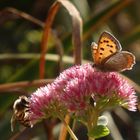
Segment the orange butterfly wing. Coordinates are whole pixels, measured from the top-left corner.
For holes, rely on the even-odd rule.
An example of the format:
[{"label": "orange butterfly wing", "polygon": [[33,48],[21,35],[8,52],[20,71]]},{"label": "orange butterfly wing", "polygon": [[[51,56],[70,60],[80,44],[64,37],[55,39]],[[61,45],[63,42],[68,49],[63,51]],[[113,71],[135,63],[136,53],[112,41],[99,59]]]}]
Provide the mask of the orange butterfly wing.
[{"label": "orange butterfly wing", "polygon": [[107,32],[103,32],[100,37],[99,42],[98,40],[98,45],[95,43],[92,44],[92,54],[94,61],[95,65],[97,65],[97,66],[102,64],[103,62],[104,64],[105,59],[118,52],[122,50],[120,49],[122,49],[120,44],[119,42],[114,36]]}]

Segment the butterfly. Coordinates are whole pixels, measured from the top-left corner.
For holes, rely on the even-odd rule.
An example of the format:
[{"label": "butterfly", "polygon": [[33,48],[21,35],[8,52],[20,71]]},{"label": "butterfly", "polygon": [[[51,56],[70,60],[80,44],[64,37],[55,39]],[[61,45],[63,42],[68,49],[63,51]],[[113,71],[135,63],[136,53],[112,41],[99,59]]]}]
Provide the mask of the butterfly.
[{"label": "butterfly", "polygon": [[98,43],[97,45],[94,41],[91,45],[92,52],[92,56],[94,61],[94,66],[98,69],[102,71],[115,71],[119,72],[132,69],[132,68],[135,63],[135,56],[131,53],[127,51],[122,51],[122,48],[120,42],[110,33],[105,31],[105,32],[102,33],[99,39]]}]

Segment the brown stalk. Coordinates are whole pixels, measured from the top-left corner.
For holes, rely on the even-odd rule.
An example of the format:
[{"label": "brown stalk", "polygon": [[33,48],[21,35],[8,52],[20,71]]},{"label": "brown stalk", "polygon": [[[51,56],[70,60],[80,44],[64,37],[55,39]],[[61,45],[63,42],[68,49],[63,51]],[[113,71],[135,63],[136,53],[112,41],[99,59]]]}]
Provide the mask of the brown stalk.
[{"label": "brown stalk", "polygon": [[59,2],[66,8],[70,15],[72,19],[72,41],[74,48],[74,63],[77,64],[81,64],[82,56],[82,21],[81,17],[79,13],[73,4],[66,0],[58,0],[58,2]]},{"label": "brown stalk", "polygon": [[55,16],[57,12],[60,5],[55,2],[52,6],[49,11],[48,16],[45,22],[45,25],[42,38],[41,43],[41,50],[40,65],[40,77],[41,79],[44,78],[45,72],[45,57],[47,49],[47,47],[48,39],[51,27],[52,24]]},{"label": "brown stalk", "polygon": [[36,24],[42,27],[44,27],[44,23],[41,21],[28,14],[24,12],[11,7],[7,7],[9,8],[6,8],[0,11],[0,14],[3,15],[5,13],[11,13],[18,16],[19,17],[21,17],[29,21],[31,21],[31,22]]},{"label": "brown stalk", "polygon": [[75,63],[78,64],[82,63],[81,62],[81,49],[82,43],[81,45],[82,36],[81,38],[82,28],[82,21],[78,11],[76,9],[69,1],[65,0],[57,0],[52,6],[49,11],[48,16],[46,20],[44,30],[42,39],[41,44],[41,50],[40,67],[40,78],[44,78],[45,72],[45,56],[47,49],[47,47],[48,39],[51,27],[52,24],[55,16],[60,6],[60,4],[64,6],[68,11],[72,18],[73,31],[72,32],[72,40],[75,51],[74,52]]},{"label": "brown stalk", "polygon": [[61,41],[60,41],[55,33],[53,33],[55,41],[55,46],[57,51],[59,55],[59,60],[58,58],[59,66],[59,72],[62,72],[63,68],[63,57],[64,51]]},{"label": "brown stalk", "polygon": [[27,81],[17,82],[4,84],[0,84],[0,92],[2,95],[2,92],[11,91],[11,92],[16,89],[18,88],[19,90],[19,88],[34,87],[38,87],[46,85],[48,83],[54,82],[53,81],[53,79],[41,79],[39,80]]},{"label": "brown stalk", "polygon": [[[59,140],[66,140],[67,134],[67,130],[64,124],[63,124],[60,131]],[[68,124],[70,122],[70,118],[68,114],[65,118],[65,122]]]}]

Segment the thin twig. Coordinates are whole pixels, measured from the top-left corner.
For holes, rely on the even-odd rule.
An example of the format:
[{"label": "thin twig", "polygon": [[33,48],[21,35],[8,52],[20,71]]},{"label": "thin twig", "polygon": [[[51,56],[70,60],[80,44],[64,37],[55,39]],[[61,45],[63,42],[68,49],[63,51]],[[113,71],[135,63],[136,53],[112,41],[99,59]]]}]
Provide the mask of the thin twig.
[{"label": "thin twig", "polygon": [[2,84],[0,84],[0,92],[2,95],[2,92],[10,91],[11,90],[20,88],[33,87],[38,87],[46,85],[48,83],[54,82],[53,81],[53,79],[40,79],[40,80],[26,81],[12,83]]},{"label": "thin twig", "polygon": [[64,51],[61,41],[60,41],[55,33],[53,33],[55,39],[56,45],[55,46],[57,51],[59,55],[59,61],[58,59],[59,65],[59,72],[62,72],[63,68],[63,61],[64,63],[63,59]]},{"label": "thin twig", "polygon": [[44,23],[36,18],[24,12],[11,7],[8,7],[0,11],[1,14],[5,12],[8,12],[23,18],[29,21],[31,21],[31,22],[36,24],[42,27],[44,27]]},{"label": "thin twig", "polygon": [[[38,59],[40,58],[40,54],[29,53],[19,54],[11,53],[13,54],[1,54],[0,57],[1,66],[3,61],[4,64],[8,63],[8,64],[13,62],[15,60],[17,63],[18,59],[21,63],[21,60],[25,60],[29,61],[30,59],[34,59],[34,58]],[[45,56],[45,60],[57,62],[61,60],[59,59],[63,59],[61,61],[64,63],[68,64],[72,64],[74,60],[73,57],[64,55],[62,57],[61,55],[63,54],[56,55],[58,54],[51,54],[47,53]],[[87,60],[82,60],[82,63],[92,63],[91,61]],[[61,51],[62,51],[63,50],[58,50]],[[8,61],[11,60],[13,61]],[[61,53],[63,52],[59,52]],[[63,58],[60,58],[61,57]]]},{"label": "thin twig", "polygon": [[[72,139],[74,140],[78,140],[78,139],[74,133],[73,132],[69,125],[67,124],[67,120],[69,123],[69,119],[70,119],[68,115],[64,118],[66,119],[63,119],[63,117],[59,116],[59,118],[63,123],[65,127],[69,133]],[[61,138],[66,138],[66,134],[65,129],[62,128],[62,131],[60,132],[63,132],[63,134],[61,133],[60,137],[58,138],[61,140]]]},{"label": "thin twig", "polygon": [[[63,123],[60,131],[59,140],[62,140],[62,137],[64,140],[67,136],[67,129],[66,129],[64,124]],[[65,118],[65,122],[70,122],[70,117],[67,115]]]},{"label": "thin twig", "polygon": [[75,7],[73,4],[66,0],[58,0],[67,10],[69,13],[72,19],[72,44],[74,47],[74,63],[77,64],[81,64],[82,58],[82,31],[83,27],[82,27],[83,25],[81,17],[79,12]]}]

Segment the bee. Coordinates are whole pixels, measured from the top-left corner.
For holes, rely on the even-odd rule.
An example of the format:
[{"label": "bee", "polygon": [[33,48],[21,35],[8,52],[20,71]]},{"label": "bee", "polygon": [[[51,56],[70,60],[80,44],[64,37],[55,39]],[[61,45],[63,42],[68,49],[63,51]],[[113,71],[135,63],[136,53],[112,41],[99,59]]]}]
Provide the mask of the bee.
[{"label": "bee", "polygon": [[31,123],[29,119],[29,99],[25,96],[19,96],[19,98],[14,102],[13,109],[13,114],[11,120],[11,131],[13,132],[16,120],[17,121],[18,121],[23,125],[26,127],[32,127]]}]

